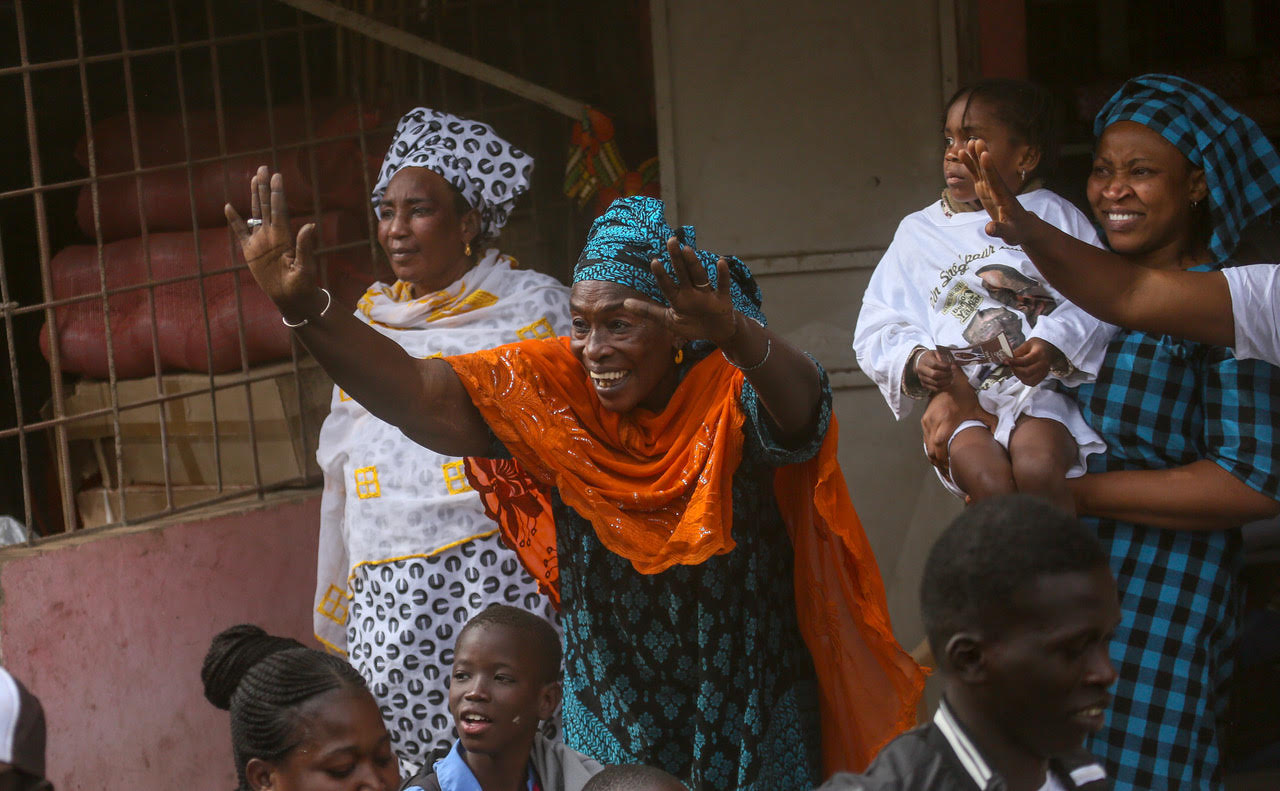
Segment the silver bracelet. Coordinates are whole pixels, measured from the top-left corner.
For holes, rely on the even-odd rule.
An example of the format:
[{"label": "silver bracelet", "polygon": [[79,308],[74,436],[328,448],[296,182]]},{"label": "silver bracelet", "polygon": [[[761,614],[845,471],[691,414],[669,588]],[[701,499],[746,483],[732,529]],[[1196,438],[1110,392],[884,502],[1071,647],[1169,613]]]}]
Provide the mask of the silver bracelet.
[{"label": "silver bracelet", "polygon": [[749,366],[743,366],[736,363],[728,357],[722,349],[722,355],[727,362],[731,365],[744,373],[753,371],[762,367],[768,361],[771,351],[771,338],[766,335],[766,352],[762,359],[756,364]]},{"label": "silver bracelet", "polygon": [[[322,310],[318,314],[317,318],[323,318],[332,305],[333,302],[331,293],[325,288],[318,289],[326,296],[326,304]],[[296,323],[290,323],[282,314],[281,319],[283,325],[291,329],[296,329],[305,326],[309,323],[310,319],[304,319]]]}]

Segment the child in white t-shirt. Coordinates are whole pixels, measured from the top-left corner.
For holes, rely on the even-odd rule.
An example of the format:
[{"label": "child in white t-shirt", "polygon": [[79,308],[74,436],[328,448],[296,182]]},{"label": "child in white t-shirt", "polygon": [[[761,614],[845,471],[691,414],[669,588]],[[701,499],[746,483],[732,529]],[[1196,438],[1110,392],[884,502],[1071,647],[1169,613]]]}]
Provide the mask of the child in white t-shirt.
[{"label": "child in white t-shirt", "polygon": [[910,400],[950,388],[973,387],[980,405],[994,416],[995,429],[979,421],[965,421],[951,434],[948,469],[938,474],[951,491],[974,501],[1015,490],[1044,496],[1070,511],[1075,510],[1065,480],[1085,473],[1085,458],[1106,448],[1069,397],[1039,384],[1049,376],[1074,385],[1096,374],[1114,330],[1065,300],[1047,284],[1020,249],[984,233],[988,219],[958,154],[970,139],[983,139],[1006,182],[1018,186],[1020,204],[1051,224],[1094,245],[1101,245],[1088,219],[1065,199],[1041,187],[1036,172],[1051,154],[1051,102],[1038,87],[1019,81],[989,80],[957,93],[947,105],[944,126],[944,174],[947,185],[940,200],[902,220],[864,295],[853,343],[861,368],[876,382],[898,419],[910,411]]}]

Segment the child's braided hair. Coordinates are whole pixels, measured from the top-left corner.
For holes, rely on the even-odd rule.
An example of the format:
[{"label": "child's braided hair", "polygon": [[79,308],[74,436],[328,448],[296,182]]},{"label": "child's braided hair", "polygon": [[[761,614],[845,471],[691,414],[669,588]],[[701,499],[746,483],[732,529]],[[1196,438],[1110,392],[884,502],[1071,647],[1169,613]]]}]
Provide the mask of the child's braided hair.
[{"label": "child's braided hair", "polygon": [[272,763],[279,763],[298,745],[300,736],[298,708],[313,697],[340,688],[367,689],[364,680],[354,668],[341,658],[307,648],[294,639],[271,636],[255,625],[243,624],[228,628],[213,638],[201,670],[205,696],[215,707],[230,711],[232,746],[240,791],[249,791],[245,768],[250,758],[259,758]]},{"label": "child's braided hair", "polygon": [[1031,175],[1042,176],[1051,171],[1056,161],[1062,106],[1055,96],[1037,84],[1021,80],[998,78],[989,78],[958,90],[945,105],[943,110],[944,122],[946,114],[956,102],[963,99],[968,103],[981,99],[999,121],[1009,128],[1020,141],[1040,149],[1040,162]]}]

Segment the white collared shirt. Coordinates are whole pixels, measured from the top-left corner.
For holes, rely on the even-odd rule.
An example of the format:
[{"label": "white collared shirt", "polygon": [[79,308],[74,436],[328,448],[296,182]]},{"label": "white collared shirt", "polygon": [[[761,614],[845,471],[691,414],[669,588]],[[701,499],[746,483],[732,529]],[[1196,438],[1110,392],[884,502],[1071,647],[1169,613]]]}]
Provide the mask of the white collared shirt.
[{"label": "white collared shirt", "polygon": [[[978,749],[968,737],[963,728],[950,711],[944,698],[940,703],[933,719],[935,726],[944,737],[962,765],[979,788],[987,789],[995,775]],[[1096,763],[1082,765],[1070,772],[1072,783],[1077,786],[1105,778],[1106,774],[1101,765]],[[1038,791],[1066,791],[1066,788],[1053,771],[1047,771],[1045,782]]]}]

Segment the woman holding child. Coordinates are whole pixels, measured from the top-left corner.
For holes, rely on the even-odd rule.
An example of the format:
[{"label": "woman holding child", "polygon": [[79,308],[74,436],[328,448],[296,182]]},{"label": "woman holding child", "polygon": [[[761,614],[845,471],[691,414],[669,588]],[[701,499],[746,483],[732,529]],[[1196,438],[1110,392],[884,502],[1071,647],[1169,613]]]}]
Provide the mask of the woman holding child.
[{"label": "woman holding child", "polygon": [[325,311],[311,258],[315,228],[305,226],[294,245],[289,235],[281,177],[253,180],[255,231],[227,210],[255,277],[336,382],[369,409],[427,447],[468,458],[468,477],[531,572],[560,603],[565,636],[564,715],[567,742],[602,763],[645,763],[665,767],[693,788],[810,788],[819,778],[819,745],[828,770],[863,765],[890,735],[911,724],[924,677],[892,638],[879,574],[835,462],[836,434],[825,376],[812,360],[766,329],[759,290],[744,263],[694,249],[693,228],[672,229],[653,198],[622,199],[596,221],[573,276],[570,338],[527,341],[446,359],[416,359],[351,317]]},{"label": "woman holding child", "polygon": [[[1111,343],[1097,380],[1075,391],[1084,416],[1107,442],[1107,453],[1090,457],[1089,474],[1070,482],[1075,504],[1109,549],[1120,589],[1123,617],[1111,651],[1120,676],[1105,727],[1087,746],[1106,761],[1118,789],[1222,787],[1221,744],[1217,728],[1225,709],[1224,683],[1230,674],[1239,607],[1236,579],[1240,549],[1239,525],[1280,512],[1280,451],[1274,434],[1280,412],[1280,370],[1262,362],[1236,359],[1229,348],[1125,329]],[[1112,250],[1136,265],[1163,271],[1212,271],[1228,267],[1245,223],[1280,202],[1275,154],[1256,125],[1203,87],[1168,75],[1147,75],[1128,81],[1101,110],[1094,125],[1098,140],[1087,196]],[[1094,255],[1021,209],[994,168],[981,140],[973,142],[965,158],[993,219],[987,231],[1021,247],[1047,272],[1064,249]],[[930,405],[925,433],[939,456],[950,424],[981,416],[973,400],[958,405],[947,394]]]}]

